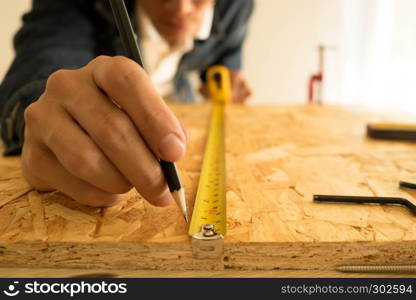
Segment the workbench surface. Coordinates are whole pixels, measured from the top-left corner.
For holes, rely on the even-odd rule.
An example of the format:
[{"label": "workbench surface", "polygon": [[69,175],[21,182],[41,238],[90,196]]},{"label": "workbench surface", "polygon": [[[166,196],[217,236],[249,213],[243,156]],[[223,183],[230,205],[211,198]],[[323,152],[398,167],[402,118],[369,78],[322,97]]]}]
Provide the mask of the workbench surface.
[{"label": "workbench surface", "polygon": [[[225,241],[224,257],[220,260],[193,260],[186,225],[176,205],[165,208],[157,208],[147,204],[134,190],[125,195],[125,200],[113,207],[105,209],[86,207],[57,192],[40,194],[32,190],[22,178],[19,168],[19,157],[0,159],[0,267],[43,268],[70,268],[150,270],[261,270],[294,269],[328,271],[339,265],[366,264],[416,264],[416,217],[404,208],[371,205],[317,204],[312,202],[313,194],[397,196],[406,198],[416,203],[416,192],[398,190],[398,181],[403,180],[416,182],[416,143],[370,140],[365,137],[365,126],[368,121],[379,121],[378,117],[354,113],[339,107],[305,106],[229,106],[226,113],[227,215],[228,231]],[[172,109],[189,130],[190,138],[186,156],[179,164],[190,208],[195,197],[209,118],[209,105],[171,105]]]}]

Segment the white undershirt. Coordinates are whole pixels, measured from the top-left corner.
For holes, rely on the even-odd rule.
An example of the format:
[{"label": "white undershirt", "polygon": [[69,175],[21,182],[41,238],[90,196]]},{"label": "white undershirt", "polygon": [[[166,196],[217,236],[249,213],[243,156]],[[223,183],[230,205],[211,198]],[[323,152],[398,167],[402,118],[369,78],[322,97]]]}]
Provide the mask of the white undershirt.
[{"label": "white undershirt", "polygon": [[143,56],[144,64],[148,73],[158,92],[164,97],[172,96],[174,91],[173,80],[178,68],[179,63],[183,55],[194,48],[194,39],[205,40],[209,37],[212,26],[214,14],[214,7],[212,6],[206,10],[203,21],[199,30],[194,37],[190,37],[180,45],[172,48],[158,32],[152,23],[150,19],[145,13],[142,8],[138,4],[138,9],[137,13],[141,40],[139,42]]}]

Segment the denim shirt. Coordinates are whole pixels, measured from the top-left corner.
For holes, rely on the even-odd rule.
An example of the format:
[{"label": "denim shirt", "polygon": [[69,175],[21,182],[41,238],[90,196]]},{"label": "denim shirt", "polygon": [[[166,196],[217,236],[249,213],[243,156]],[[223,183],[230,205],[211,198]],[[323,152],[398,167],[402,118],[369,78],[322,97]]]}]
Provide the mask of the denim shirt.
[{"label": "denim shirt", "polygon": [[[77,69],[85,65],[98,55],[125,55],[122,44],[107,0],[33,0],[32,10],[23,16],[23,25],[14,38],[15,58],[0,87],[0,116],[1,136],[5,146],[4,155],[11,155],[20,154],[24,139],[24,111],[26,107],[37,100],[44,91],[47,79],[52,73],[60,69]],[[199,71],[203,80],[206,69],[213,65],[221,64],[235,70],[240,69],[241,63],[242,45],[246,36],[248,21],[254,8],[254,0],[216,0],[213,27],[209,38],[203,41],[195,40],[194,49],[183,56],[180,62],[174,80],[176,94],[175,98],[179,101],[192,102],[194,98],[193,91],[187,77],[190,71]],[[134,13],[135,0],[125,0],[132,20],[132,24],[137,24]]]}]

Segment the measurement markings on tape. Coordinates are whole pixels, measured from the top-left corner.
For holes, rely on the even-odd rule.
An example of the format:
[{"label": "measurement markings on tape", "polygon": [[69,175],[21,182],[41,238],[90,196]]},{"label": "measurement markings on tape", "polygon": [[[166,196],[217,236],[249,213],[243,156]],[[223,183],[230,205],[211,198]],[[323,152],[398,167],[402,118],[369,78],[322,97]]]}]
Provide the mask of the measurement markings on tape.
[{"label": "measurement markings on tape", "polygon": [[231,87],[229,71],[225,66],[214,66],[209,69],[207,73],[207,81],[210,92],[212,107],[210,126],[204,154],[198,188],[189,230],[189,234],[192,238],[192,247],[195,258],[216,258],[221,257],[223,248],[223,240],[226,233],[226,199],[225,138],[225,106],[231,99]]}]

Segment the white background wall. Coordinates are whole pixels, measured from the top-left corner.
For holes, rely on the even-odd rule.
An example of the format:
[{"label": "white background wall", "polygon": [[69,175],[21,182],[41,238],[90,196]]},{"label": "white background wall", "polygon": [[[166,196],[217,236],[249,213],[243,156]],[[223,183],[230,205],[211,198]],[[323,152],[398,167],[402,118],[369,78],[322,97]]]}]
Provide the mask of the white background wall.
[{"label": "white background wall", "polygon": [[[340,0],[258,0],[246,46],[245,57],[245,71],[255,90],[255,100],[265,102],[292,102],[305,103],[307,95],[307,82],[310,75],[318,70],[318,45],[322,43],[332,46],[336,45],[341,27],[340,18]],[[336,52],[330,51],[328,55],[332,58]]]},{"label": "white background wall", "polygon": [[[256,9],[251,22],[250,31],[245,47],[244,71],[254,89],[253,102],[286,103],[306,103],[307,82],[310,75],[317,71],[318,45],[322,43],[331,47],[326,53],[326,80],[323,92],[325,102],[346,104],[352,106],[363,105],[380,110],[403,109],[416,112],[416,88],[414,73],[416,69],[416,0],[256,0]],[[0,78],[2,78],[13,56],[11,40],[20,23],[20,15],[30,7],[30,0],[2,0],[0,4],[0,39],[1,43]]]},{"label": "white background wall", "polygon": [[6,71],[10,64],[13,57],[12,39],[14,34],[19,27],[21,23],[21,16],[24,12],[28,10],[30,6],[30,0],[4,0],[0,2],[0,18],[1,22],[0,31],[0,80],[3,78]]}]

